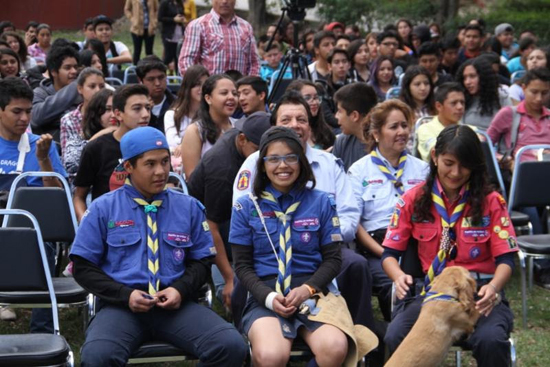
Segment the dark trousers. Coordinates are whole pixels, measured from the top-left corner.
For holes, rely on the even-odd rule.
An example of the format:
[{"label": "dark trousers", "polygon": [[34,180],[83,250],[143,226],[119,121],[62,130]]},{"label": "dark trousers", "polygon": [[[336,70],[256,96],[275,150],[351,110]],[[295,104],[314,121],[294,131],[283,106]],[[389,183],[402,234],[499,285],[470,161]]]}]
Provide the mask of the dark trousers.
[{"label": "dark trousers", "polygon": [[[473,354],[478,366],[501,366],[505,367],[510,365],[510,352],[509,335],[513,328],[513,314],[509,307],[507,302],[504,300],[494,308],[488,317],[481,316],[477,324],[474,332],[464,343],[465,347],[472,350]],[[418,318],[421,308],[423,297],[420,296],[408,299],[396,306],[393,320],[389,325],[384,340],[389,350],[390,354],[394,352],[402,341],[406,336]]]},{"label": "dark trousers", "polygon": [[143,41],[145,41],[145,51],[146,55],[153,55],[153,47],[155,36],[154,34],[149,37],[148,30],[144,30],[144,34],[141,36],[131,33],[134,48],[133,57],[133,64],[136,65],[140,59]]},{"label": "dark trousers", "polygon": [[164,56],[163,63],[166,65],[173,61],[177,64],[178,59],[177,50],[177,43],[167,41],[167,40],[163,39],[164,51]]},{"label": "dark trousers", "polygon": [[[30,333],[53,333],[53,318],[52,309],[48,308],[39,308],[35,309],[32,309],[32,313],[30,323]],[[55,243],[45,242],[44,245],[51,276],[54,276],[55,270],[55,258],[56,252],[55,247]]]},{"label": "dark trousers", "polygon": [[246,346],[242,337],[233,326],[225,321],[210,309],[192,302],[184,302],[178,310],[164,310],[160,308],[155,308],[145,313],[133,313],[128,309],[111,305],[103,305],[92,320],[86,332],[86,340],[82,347],[82,366],[125,366],[128,359],[145,341],[156,340],[168,342],[190,354],[199,358],[202,366],[231,366],[238,367],[242,366],[246,353]]}]

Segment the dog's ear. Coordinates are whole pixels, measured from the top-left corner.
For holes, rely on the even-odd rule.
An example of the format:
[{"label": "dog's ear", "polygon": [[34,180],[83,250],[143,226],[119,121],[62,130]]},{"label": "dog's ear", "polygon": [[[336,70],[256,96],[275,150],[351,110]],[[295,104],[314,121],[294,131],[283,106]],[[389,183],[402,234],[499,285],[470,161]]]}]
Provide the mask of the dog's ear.
[{"label": "dog's ear", "polygon": [[475,310],[474,303],[474,294],[476,290],[476,282],[468,275],[464,275],[456,278],[457,284],[457,297],[459,302],[463,307],[466,312],[470,313]]}]

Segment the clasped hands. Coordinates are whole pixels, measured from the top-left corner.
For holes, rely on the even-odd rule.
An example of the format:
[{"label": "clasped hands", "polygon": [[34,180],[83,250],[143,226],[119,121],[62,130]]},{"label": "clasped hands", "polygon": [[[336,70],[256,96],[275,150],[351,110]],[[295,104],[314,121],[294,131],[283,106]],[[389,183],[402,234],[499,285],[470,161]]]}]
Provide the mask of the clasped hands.
[{"label": "clasped hands", "polygon": [[132,312],[147,312],[155,306],[169,310],[179,309],[182,299],[179,291],[172,287],[169,287],[156,293],[154,297],[140,290],[134,290],[131,294],[129,300],[129,306]]},{"label": "clasped hands", "polygon": [[278,294],[275,297],[273,301],[273,311],[279,315],[286,318],[292,316],[303,302],[310,298],[310,293],[309,288],[305,285],[304,285],[291,289],[289,293],[285,296]]}]

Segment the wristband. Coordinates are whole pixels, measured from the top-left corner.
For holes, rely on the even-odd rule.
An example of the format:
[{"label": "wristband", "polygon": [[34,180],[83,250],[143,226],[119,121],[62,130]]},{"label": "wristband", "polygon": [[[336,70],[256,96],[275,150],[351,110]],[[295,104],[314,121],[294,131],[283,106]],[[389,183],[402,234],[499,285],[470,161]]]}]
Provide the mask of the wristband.
[{"label": "wristband", "polygon": [[314,295],[316,292],[316,290],[312,287],[307,284],[302,284],[305,286],[306,286],[310,294],[310,296]]},{"label": "wristband", "polygon": [[272,292],[267,295],[265,302],[265,307],[273,311],[273,302],[278,293],[276,292]]}]

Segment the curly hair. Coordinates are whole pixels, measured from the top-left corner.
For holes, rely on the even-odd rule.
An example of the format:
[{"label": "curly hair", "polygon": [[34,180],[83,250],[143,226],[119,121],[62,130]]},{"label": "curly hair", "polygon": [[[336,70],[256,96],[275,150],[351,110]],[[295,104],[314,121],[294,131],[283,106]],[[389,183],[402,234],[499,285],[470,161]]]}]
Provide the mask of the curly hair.
[{"label": "curly hair", "polygon": [[428,95],[424,102],[430,115],[436,115],[435,105],[434,92],[435,87],[429,73],[427,69],[422,66],[414,65],[409,67],[406,71],[402,81],[402,85],[399,97],[400,100],[404,102],[408,105],[414,110],[421,108],[423,106],[417,106],[415,101],[412,95],[410,90],[410,86],[413,81],[418,75],[422,75],[426,76],[429,83],[430,90]]},{"label": "curly hair", "polygon": [[[443,154],[453,154],[462,166],[470,170],[469,187],[469,195],[467,202],[470,206],[469,212],[464,215],[472,217],[472,223],[475,225],[480,225],[482,221],[484,206],[484,202],[486,195],[493,191],[488,182],[486,163],[481,144],[477,135],[471,128],[466,125],[453,125],[446,127],[439,135],[435,147],[435,156],[437,157]],[[422,188],[422,195],[415,201],[413,215],[417,221],[434,221],[434,217],[431,211],[433,205],[432,192],[432,188],[438,174],[438,168],[435,164],[434,160],[430,158],[430,172],[427,177],[425,184]]]},{"label": "curly hair", "polygon": [[[457,72],[457,81],[464,87],[464,71],[466,67],[471,66],[475,68],[479,81],[478,93],[475,95],[479,96],[480,108],[480,115],[492,115],[501,108],[499,97],[499,83],[497,75],[488,61],[482,58],[476,58],[468,60],[462,64]],[[470,108],[473,102],[475,96],[471,95],[465,87],[466,105],[466,109]]]},{"label": "curly hair", "polygon": [[16,39],[19,44],[19,50],[17,53],[21,62],[22,63],[26,62],[28,54],[27,45],[26,45],[24,40],[23,39],[18,33],[10,31],[8,31],[1,34],[0,39],[4,41],[8,42],[8,37],[12,37]]},{"label": "curly hair", "polygon": [[369,113],[363,125],[363,136],[367,144],[367,151],[369,152],[376,148],[378,144],[375,140],[374,132],[380,133],[382,128],[386,123],[389,115],[392,111],[397,110],[402,112],[410,128],[412,127],[414,113],[408,105],[397,99],[389,99],[376,105]]}]

